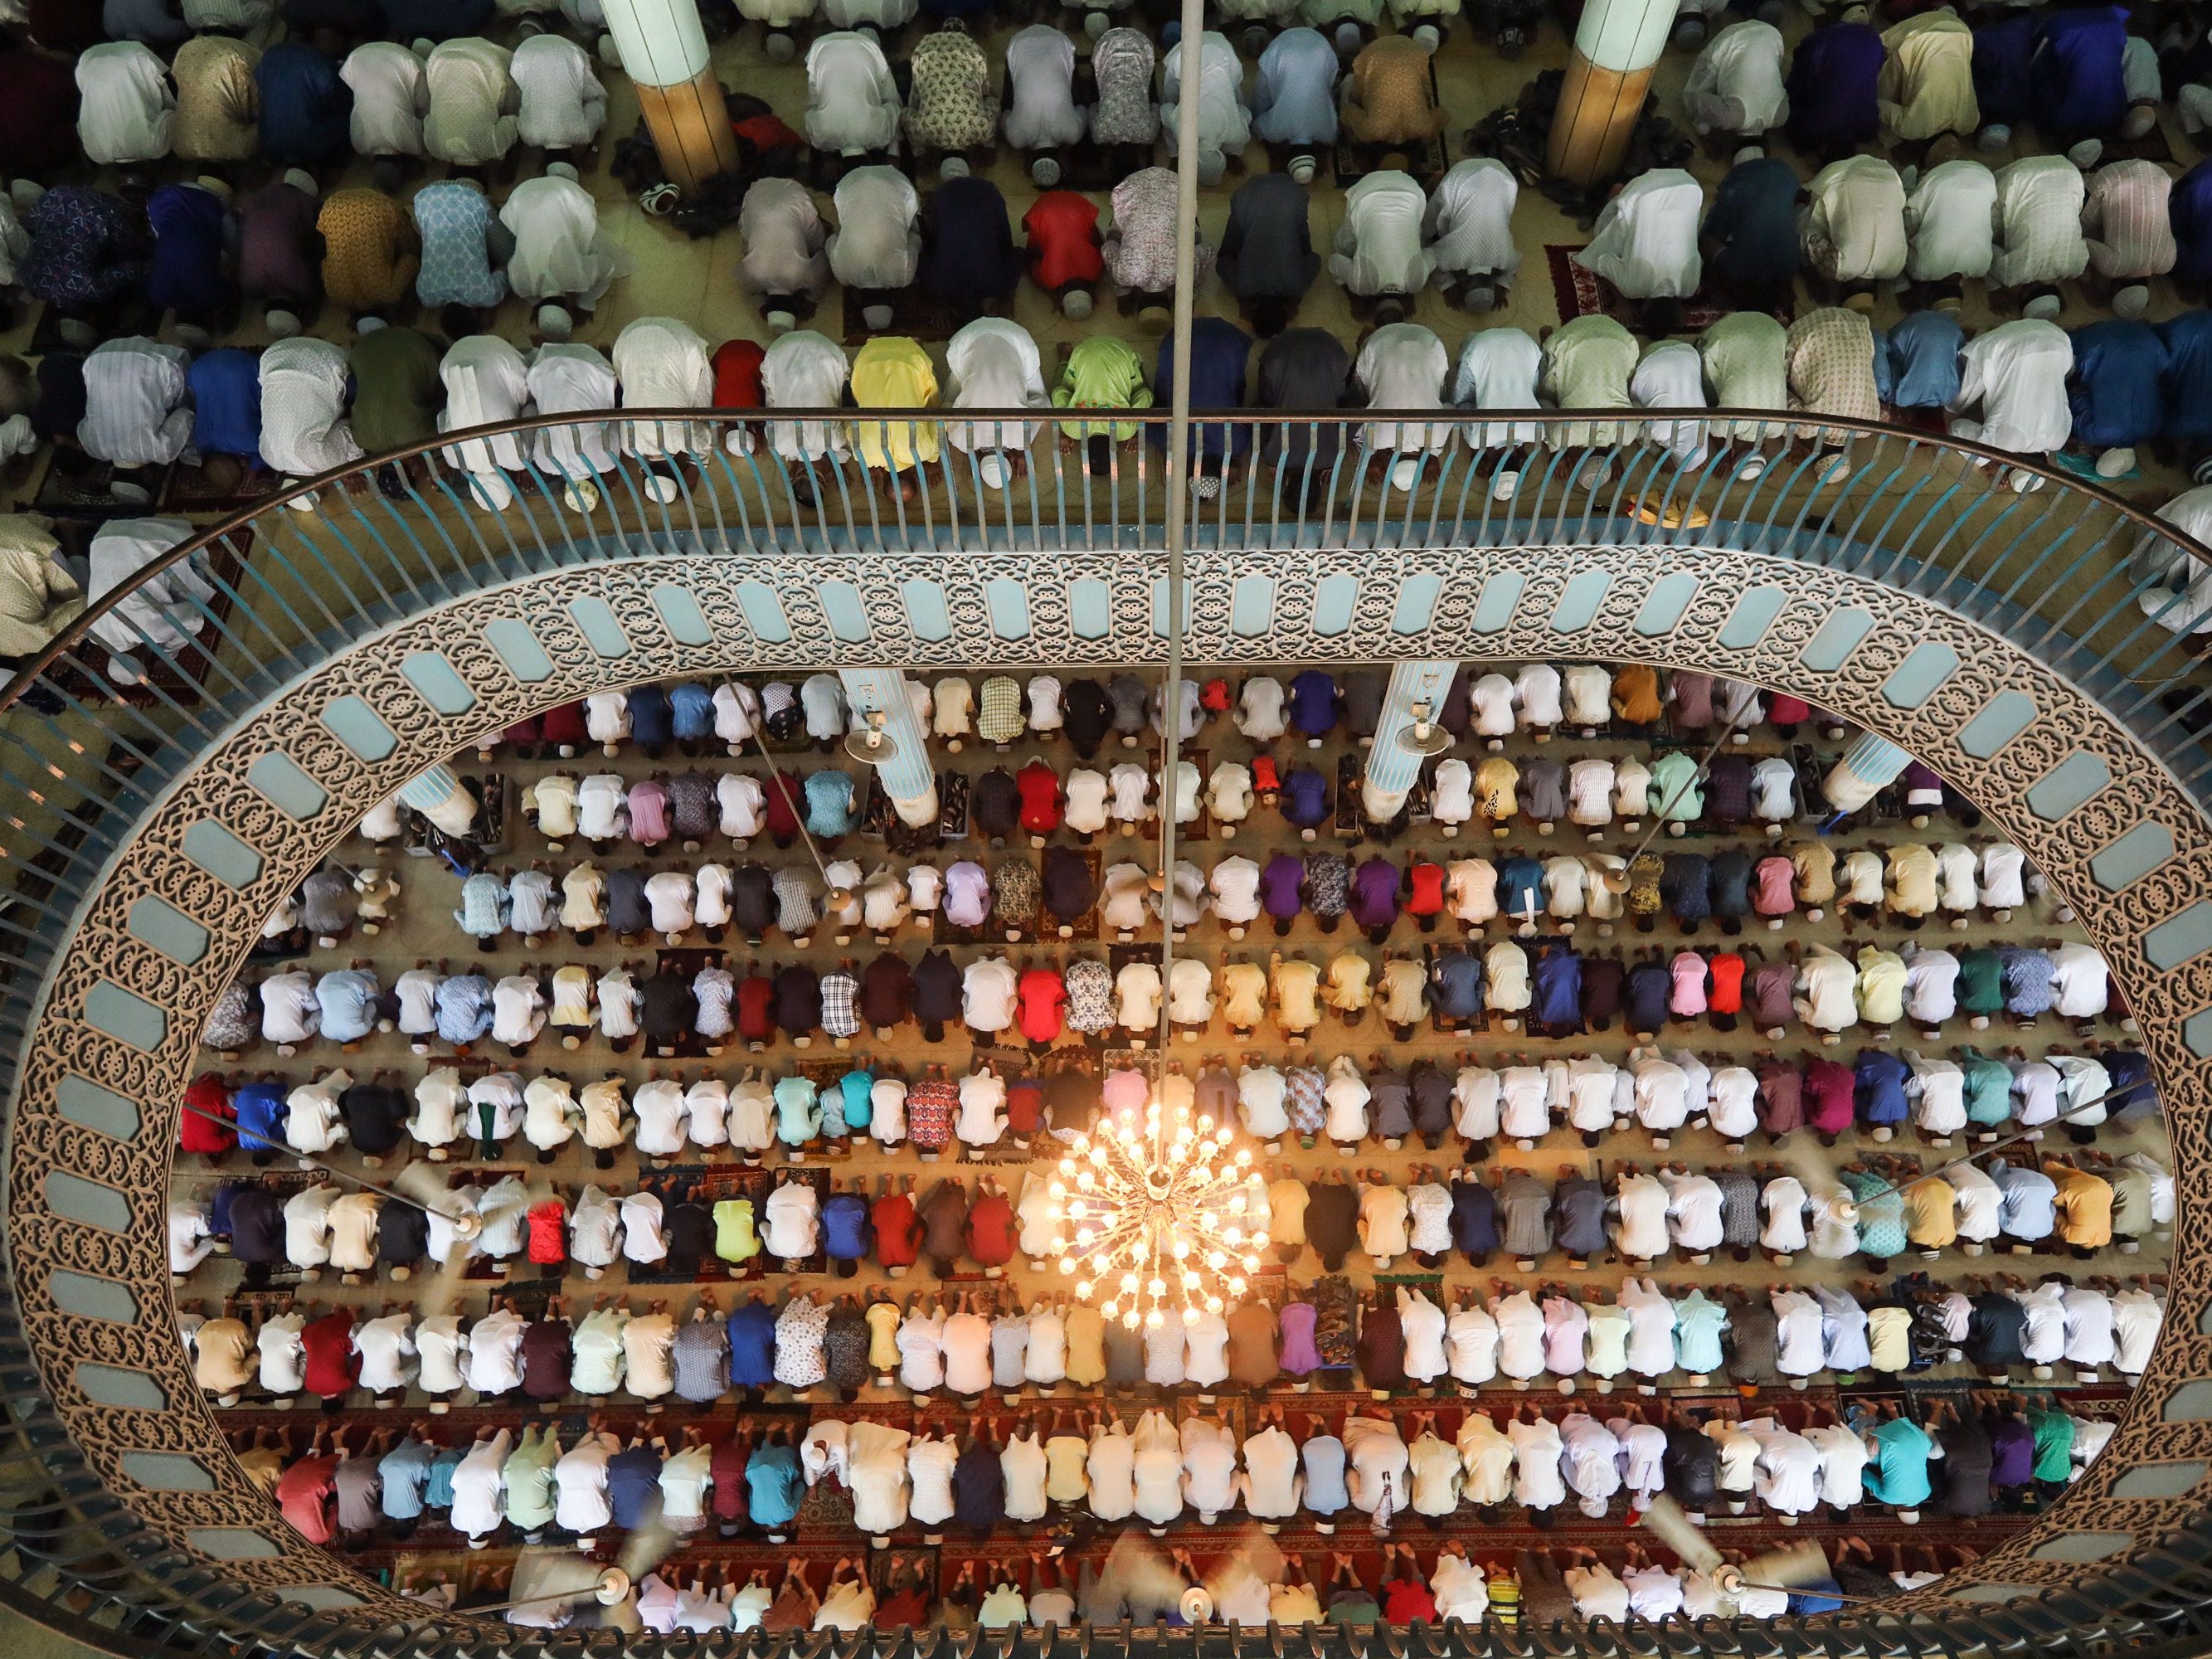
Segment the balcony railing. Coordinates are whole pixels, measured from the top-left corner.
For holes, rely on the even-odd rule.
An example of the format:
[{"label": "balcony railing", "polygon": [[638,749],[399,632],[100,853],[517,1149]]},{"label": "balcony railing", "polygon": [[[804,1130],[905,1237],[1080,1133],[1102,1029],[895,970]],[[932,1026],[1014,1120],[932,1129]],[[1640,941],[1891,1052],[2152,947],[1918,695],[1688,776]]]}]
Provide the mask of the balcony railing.
[{"label": "balcony railing", "polygon": [[[587,422],[548,416],[470,431],[283,490],[215,518],[96,603],[0,691],[0,1077],[14,1097],[57,964],[132,840],[217,743],[349,648],[489,591],[555,574],[657,560],[653,602],[678,642],[740,624],[767,665],[1127,663],[1165,654],[1164,411],[830,411],[765,417],[670,410]],[[1731,607],[1709,651],[1764,631],[1756,570],[1794,567],[1836,573],[1835,660],[1854,647],[1850,592],[1872,585],[1990,631],[2120,725],[2199,815],[2212,793],[2212,683],[2186,645],[2185,573],[2212,569],[2212,554],[2136,507],[2045,464],[1897,427],[1744,413],[1417,411],[1194,418],[1188,431],[1203,456],[1188,505],[1186,653],[1194,662],[1478,654],[1541,571],[1560,576],[1548,621],[1560,656],[1616,654],[1621,636],[1589,634],[1607,592],[1596,551],[1662,571],[1620,627],[1658,653],[1702,605]],[[0,1598],[112,1647],[482,1653],[495,1637],[461,1620],[434,1640],[341,1610],[308,1612],[179,1552],[104,1487],[48,1395],[10,1281],[0,1293],[0,1492],[10,1498]],[[2212,1516],[2185,1504],[2179,1527],[2071,1580],[2001,1603],[1702,1631],[1684,1626],[1344,1633],[1090,1632],[1079,1650],[1123,1659],[1167,1648],[1240,1654],[1850,1653],[2204,1652],[2212,1633]],[[1074,1637],[958,1638],[957,1649],[1066,1654]],[[709,1651],[831,1650],[823,1639],[723,1637],[699,1644]],[[580,611],[576,623],[618,681],[623,651]],[[612,1647],[609,1632],[551,1638],[548,1648]],[[1747,439],[1763,440],[1764,469],[1745,477]],[[2203,835],[2192,823],[2168,834],[2185,853]],[[914,460],[903,482],[872,462]],[[141,1134],[173,1136],[157,1110]]]}]

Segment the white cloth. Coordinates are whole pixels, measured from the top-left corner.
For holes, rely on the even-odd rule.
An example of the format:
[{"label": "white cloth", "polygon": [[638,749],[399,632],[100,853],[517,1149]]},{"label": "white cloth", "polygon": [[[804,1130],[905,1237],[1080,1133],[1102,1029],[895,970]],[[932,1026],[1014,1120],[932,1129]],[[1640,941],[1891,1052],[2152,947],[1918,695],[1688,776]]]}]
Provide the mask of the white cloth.
[{"label": "white cloth", "polygon": [[423,155],[422,118],[428,109],[428,89],[422,59],[405,45],[391,41],[370,41],[355,48],[347,57],[339,73],[355,99],[349,121],[350,141],[356,152],[365,156]]},{"label": "white cloth", "polygon": [[1929,169],[1907,194],[1904,222],[1910,246],[1905,273],[1917,282],[1931,282],[1954,277],[1985,278],[1993,258],[1997,186],[1996,176],[1984,162],[1970,158],[1958,158]]},{"label": "white cloth", "polygon": [[1428,199],[1419,184],[1405,172],[1377,171],[1363,176],[1346,195],[1344,224],[1338,235],[1338,256],[1330,261],[1332,272],[1350,292],[1363,295],[1417,293],[1427,282],[1433,261],[1423,245],[1423,232],[1429,210]]},{"label": "white cloth", "polygon": [[1008,143],[1022,149],[1070,145],[1080,141],[1085,130],[1085,118],[1072,95],[1076,58],[1073,42],[1063,30],[1041,22],[1016,32],[1005,48],[1006,70],[1012,94],[1002,122]]},{"label": "white cloth", "polygon": [[349,465],[364,454],[345,418],[349,373],[345,350],[331,342],[302,336],[276,341],[262,351],[259,366],[262,459],[275,471],[302,478]]},{"label": "white cloth", "polygon": [[2063,449],[2070,435],[2072,417],[2066,382],[2074,361],[2070,336],[2056,324],[2024,317],[1996,326],[1969,339],[1960,355],[1961,386],[1951,405],[1950,431],[1960,436],[2024,455],[2044,454]]},{"label": "white cloth", "polygon": [[[1430,257],[1435,270],[1455,274],[1493,276],[1502,283],[1510,283],[1520,266],[1521,254],[1512,235],[1511,217],[1517,200],[1518,183],[1512,172],[1501,161],[1487,156],[1469,158],[1455,163],[1441,179],[1429,199],[1425,223]],[[1469,345],[1484,333],[1495,331],[1480,331],[1469,336]]]},{"label": "white cloth", "polygon": [[176,98],[166,64],[147,46],[138,41],[118,41],[91,46],[78,56],[75,75],[81,99],[77,125],[80,143],[87,159],[97,164],[127,164],[161,158],[169,152]]},{"label": "white cloth", "polygon": [[809,49],[806,61],[809,100],[804,124],[807,141],[814,147],[836,155],[890,149],[897,137],[901,109],[899,94],[880,45],[872,35],[840,30],[819,36]]},{"label": "white cloth", "polygon": [[[1032,336],[1018,324],[994,317],[979,317],[963,326],[946,345],[946,364],[953,390],[951,406],[995,410],[1050,407],[1050,399],[1042,380],[1041,356]],[[965,451],[1024,450],[1038,428],[1036,422],[950,422],[946,435],[955,447]]]},{"label": "white cloth", "polygon": [[580,45],[557,33],[544,33],[526,37],[514,49],[508,70],[519,95],[516,132],[523,143],[547,149],[565,149],[589,144],[598,135],[605,119],[606,94],[592,70],[590,59]]},{"label": "white cloth", "polygon": [[1697,289],[1702,270],[1697,234],[1703,211],[1703,190],[1692,175],[1679,168],[1654,168],[1629,181],[1601,210],[1589,245],[1572,256],[1575,262],[1604,277],[1629,299],[1686,296]]},{"label": "white cloth", "polygon": [[[510,286],[517,297],[536,301],[568,299],[585,308],[595,307],[621,270],[621,261],[601,229],[597,208],[587,191],[575,180],[548,175],[528,178],[517,185],[500,210],[500,221],[514,236],[515,245],[506,270]],[[525,46],[551,40],[539,35]]]},{"label": "white cloth", "polygon": [[511,52],[483,38],[470,37],[444,41],[431,52],[423,67],[429,101],[423,122],[423,146],[428,155],[457,166],[484,166],[502,159],[517,137],[518,91],[510,72]]}]

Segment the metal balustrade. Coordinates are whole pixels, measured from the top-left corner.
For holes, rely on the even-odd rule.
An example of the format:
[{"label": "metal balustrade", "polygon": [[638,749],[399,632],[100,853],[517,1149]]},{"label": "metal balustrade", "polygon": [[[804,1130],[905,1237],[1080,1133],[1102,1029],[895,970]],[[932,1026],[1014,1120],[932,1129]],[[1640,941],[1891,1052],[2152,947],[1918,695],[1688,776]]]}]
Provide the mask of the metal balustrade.
[{"label": "metal balustrade", "polygon": [[[137,835],[216,748],[348,651],[490,592],[564,572],[651,562],[661,623],[684,645],[732,605],[768,665],[1132,664],[1165,654],[1165,411],[630,411],[609,421],[543,417],[472,430],[295,486],[199,527],[19,668],[0,701],[0,1074],[15,1107],[58,964]],[[1188,438],[1206,456],[1188,501],[1186,653],[1193,662],[1377,658],[1449,638],[1475,656],[1537,572],[1563,573],[1548,619],[1562,657],[1658,653],[1694,613],[1723,650],[1764,630],[1758,571],[1792,566],[1836,575],[1836,611],[1804,649],[1845,659],[1857,640],[1850,597],[1872,586],[1992,634],[2119,725],[2201,817],[2212,792],[2212,681],[2188,647],[2181,573],[2212,574],[2212,554],[2136,507],[2045,464],[1897,427],[1745,412],[1361,412],[1193,419]],[[110,1492],[76,1443],[38,1364],[42,1310],[17,1302],[14,1273],[0,1291],[0,1603],[119,1652],[260,1647],[317,1653],[677,1652],[692,1641],[518,1632],[449,1617],[408,1628],[370,1611],[286,1602],[179,1548]],[[1096,1631],[883,1638],[876,1652],[1109,1659],[1467,1655],[2201,1653],[2212,1647],[2212,1513],[2193,1502],[2129,1553],[1992,1600],[1765,1624],[1340,1632]],[[1940,693],[1948,671],[1913,653],[1867,694],[1905,709]],[[845,1654],[848,1641],[750,1634],[697,1640],[699,1651]],[[1597,627],[1608,575],[1644,561],[1656,573],[1633,615]],[[618,617],[573,619],[619,684],[628,646]],[[1023,462],[994,489],[983,459],[1019,450]],[[1765,439],[1765,469],[1742,477],[1745,438]],[[2169,846],[2212,840],[2195,822],[2168,828]],[[874,461],[919,456],[903,486]],[[153,1111],[138,1133],[173,1140],[173,1122]],[[141,1316],[167,1319],[165,1279]]]}]

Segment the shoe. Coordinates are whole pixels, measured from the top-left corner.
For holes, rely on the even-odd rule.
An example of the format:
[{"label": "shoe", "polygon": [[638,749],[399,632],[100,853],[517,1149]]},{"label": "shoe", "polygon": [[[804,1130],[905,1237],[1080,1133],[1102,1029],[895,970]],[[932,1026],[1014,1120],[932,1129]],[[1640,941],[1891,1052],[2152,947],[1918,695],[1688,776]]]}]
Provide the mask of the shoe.
[{"label": "shoe", "polygon": [[672,212],[681,198],[681,193],[678,186],[672,183],[665,183],[650,187],[639,196],[639,208],[651,216],[665,216]]}]

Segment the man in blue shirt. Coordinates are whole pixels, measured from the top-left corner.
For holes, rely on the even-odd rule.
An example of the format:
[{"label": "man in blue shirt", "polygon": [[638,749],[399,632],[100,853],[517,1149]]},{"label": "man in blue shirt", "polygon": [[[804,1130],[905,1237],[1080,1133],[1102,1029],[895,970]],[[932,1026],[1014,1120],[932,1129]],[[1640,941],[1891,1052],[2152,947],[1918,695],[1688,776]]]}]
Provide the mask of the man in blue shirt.
[{"label": "man in blue shirt", "polygon": [[[1194,320],[1192,339],[1191,408],[1194,411],[1236,410],[1243,408],[1247,367],[1253,343],[1251,337],[1224,318],[1202,317]],[[1199,495],[1208,499],[1217,495],[1229,462],[1249,451],[1252,430],[1245,422],[1216,422],[1194,426],[1192,461]],[[1156,398],[1164,401],[1172,396],[1172,340],[1163,340],[1158,360]],[[1164,450],[1166,427],[1155,424],[1148,432],[1156,446]]]},{"label": "man in blue shirt", "polygon": [[836,1190],[830,1194],[823,1207],[821,1218],[825,1251],[837,1276],[849,1278],[856,1273],[859,1262],[868,1255],[873,1244],[869,1200],[860,1192]]},{"label": "man in blue shirt", "polygon": [[1479,1019],[1482,1013],[1482,964],[1478,959],[1463,949],[1451,948],[1437,954],[1431,965],[1430,979],[1434,1012],[1439,1019],[1455,1024]]},{"label": "man in blue shirt", "polygon": [[[298,167],[313,169],[350,155],[349,120],[354,99],[334,60],[312,46],[289,40],[265,50],[254,73],[260,100],[259,132],[263,154],[276,168]],[[449,15],[463,9],[451,0],[438,0],[439,6]]]},{"label": "man in blue shirt", "polygon": [[326,1039],[347,1045],[358,1043],[375,1029],[380,988],[375,975],[364,961],[323,975],[314,987],[321,1013],[321,1035]]},{"label": "man in blue shirt", "polygon": [[2056,1184],[2051,1178],[2032,1166],[2010,1164],[2001,1159],[1992,1161],[1987,1170],[2001,1194],[2000,1227],[2003,1235],[2016,1242],[2032,1243],[2048,1237],[2055,1227]]},{"label": "man in blue shirt", "polygon": [[1753,146],[1738,152],[1738,161],[1721,181],[1701,230],[1707,270],[1729,288],[1738,309],[1770,310],[1796,278],[1801,258],[1797,220],[1801,184],[1794,167]]},{"label": "man in blue shirt", "polygon": [[2074,364],[2068,383],[2075,442],[2098,453],[2097,471],[2100,477],[2118,479],[2134,469],[2136,448],[2160,435],[2165,427],[2163,385],[2167,368],[2166,346],[2157,330],[2143,321],[2115,319],[2100,322],[2073,331]]},{"label": "man in blue shirt", "polygon": [[1540,950],[1533,964],[1531,1018],[1555,1036],[1580,1031],[1583,1027],[1580,1002],[1582,977],[1580,956],[1570,948],[1549,947]]},{"label": "man in blue shirt", "polygon": [[753,1298],[732,1310],[726,1322],[730,1344],[730,1376],[732,1385],[743,1389],[764,1389],[774,1382],[775,1311],[756,1294]]},{"label": "man in blue shirt", "polygon": [[424,1510],[426,1492],[437,1449],[416,1436],[411,1429],[406,1437],[386,1453],[377,1464],[381,1483],[380,1505],[383,1515],[396,1524],[394,1531],[403,1540],[411,1533]]},{"label": "man in blue shirt", "polygon": [[[2029,64],[2029,84],[2038,129],[2059,145],[2076,145],[2116,134],[2127,114],[2128,99],[2123,70],[2127,12],[2117,5],[2072,8],[2049,15],[2037,27]],[[2074,155],[2078,166],[2093,165],[2095,153]]]},{"label": "man in blue shirt", "polygon": [[703,683],[694,681],[679,682],[668,693],[674,738],[689,755],[700,753],[699,745],[714,736],[714,714],[712,690]]},{"label": "man in blue shirt", "polygon": [[608,1494],[614,1525],[628,1532],[656,1519],[652,1505],[659,1495],[665,1443],[650,1443],[638,1439],[611,1459],[607,1467]]},{"label": "man in blue shirt", "polygon": [[1322,739],[1334,729],[1339,716],[1338,692],[1333,678],[1324,670],[1309,668],[1294,677],[1289,688],[1289,712],[1291,723],[1310,746],[1319,747]]},{"label": "man in blue shirt", "polygon": [[1960,389],[1960,355],[1965,341],[1964,331],[1953,315],[1944,310],[1909,312],[1893,329],[1875,334],[1875,364],[1878,393],[1882,402],[1897,409],[1945,409]]},{"label": "man in blue shirt", "polygon": [[194,410],[193,444],[204,455],[237,456],[258,466],[260,445],[260,401],[258,356],[249,350],[225,347],[202,354],[187,368],[187,386]]},{"label": "man in blue shirt", "polygon": [[1293,769],[1284,778],[1279,805],[1285,820],[1302,831],[1316,830],[1328,817],[1328,787],[1326,779],[1316,770],[1303,767]]},{"label": "man in blue shirt", "polygon": [[[284,1130],[289,1114],[286,1090],[280,1085],[257,1081],[241,1086],[233,1094],[233,1106],[240,1143],[252,1155],[256,1164],[266,1164],[273,1154],[284,1149]],[[228,1230],[219,1226],[213,1228],[219,1234]]]},{"label": "man in blue shirt", "polygon": [[627,694],[627,712],[631,724],[630,740],[650,759],[659,759],[665,748],[673,738],[672,705],[668,692],[657,683],[632,688]]},{"label": "man in blue shirt", "polygon": [[1879,130],[1876,82],[1887,55],[1880,35],[1865,23],[1839,21],[1816,28],[1799,42],[1792,57],[1785,85],[1791,110],[1786,130],[1793,146],[1826,162],[1875,139]]},{"label": "man in blue shirt", "polygon": [[1003,302],[1013,294],[1025,267],[1025,253],[1015,246],[1005,198],[995,185],[971,174],[945,180],[931,195],[922,209],[920,225],[921,248],[915,283],[922,293],[946,306],[954,324],[966,323],[994,302]]},{"label": "man in blue shirt", "polygon": [[1877,1130],[1886,1128],[1893,1131],[1909,1116],[1905,1087],[1911,1069],[1901,1058],[1885,1050],[1863,1049],[1855,1064],[1855,1095],[1858,1121]]},{"label": "man in blue shirt", "polygon": [[2171,275],[2177,283],[2198,285],[2212,283],[2212,158],[2191,167],[2173,185],[2168,198],[2169,221],[2178,247],[2178,259]]},{"label": "man in blue shirt", "polygon": [[1311,150],[1335,143],[1339,123],[1337,86],[1340,64],[1334,46],[1316,29],[1300,27],[1286,29],[1274,38],[1260,55],[1250,106],[1253,136],[1293,150],[1287,174],[1300,185],[1310,184],[1317,169]]},{"label": "man in blue shirt", "polygon": [[798,1450],[788,1443],[781,1431],[776,1431],[763,1445],[753,1449],[745,1468],[750,1520],[767,1529],[770,1541],[781,1543],[805,1493],[805,1482]]},{"label": "man in blue shirt", "polygon": [[[2167,357],[2163,396],[2166,439],[2184,447],[2183,464],[2189,465],[2197,482],[2212,482],[2212,312],[2198,308],[2156,325]],[[2212,173],[2206,174],[2203,259],[2212,272]],[[2174,223],[2179,235],[2181,222],[2176,205]],[[2180,201],[2178,189],[2169,205]],[[2206,173],[2209,162],[2195,171]]]},{"label": "man in blue shirt", "polygon": [[1993,154],[2009,144],[2012,128],[2030,113],[2030,58],[2035,45],[2035,19],[2024,12],[2017,12],[1996,22],[1974,26],[1972,73],[1978,112],[1984,125],[1979,147]]}]

